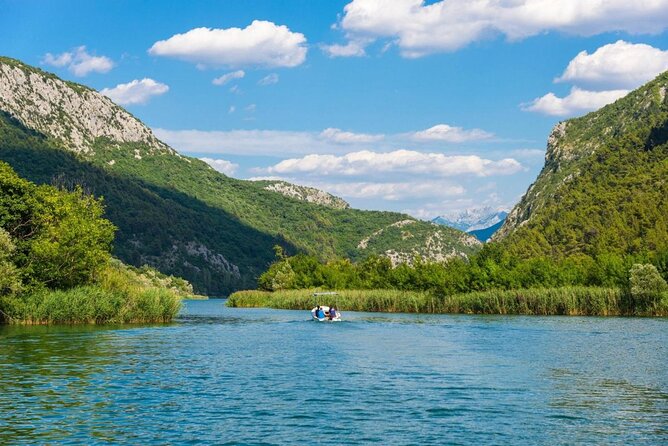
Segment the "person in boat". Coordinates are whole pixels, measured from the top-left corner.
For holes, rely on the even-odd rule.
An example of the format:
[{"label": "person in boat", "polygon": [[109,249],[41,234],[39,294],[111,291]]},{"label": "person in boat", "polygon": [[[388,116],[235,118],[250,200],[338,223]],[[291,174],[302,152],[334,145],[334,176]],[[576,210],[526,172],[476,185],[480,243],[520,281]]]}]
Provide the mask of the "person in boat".
[{"label": "person in boat", "polygon": [[332,320],[337,316],[336,308],[334,306],[330,306],[329,315],[329,319]]},{"label": "person in boat", "polygon": [[320,306],[318,306],[315,313],[317,319],[323,319],[325,316],[324,312]]}]

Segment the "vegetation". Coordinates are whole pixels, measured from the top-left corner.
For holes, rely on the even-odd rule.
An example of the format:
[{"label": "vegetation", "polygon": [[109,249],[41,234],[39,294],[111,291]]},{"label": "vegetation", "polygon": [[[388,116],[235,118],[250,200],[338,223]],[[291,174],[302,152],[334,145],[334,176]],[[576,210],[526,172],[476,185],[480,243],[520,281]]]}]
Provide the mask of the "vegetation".
[{"label": "vegetation", "polygon": [[286,289],[316,288],[341,289],[392,289],[416,291],[426,291],[442,296],[478,291],[502,289],[549,288],[569,286],[583,286],[629,288],[629,274],[633,265],[639,263],[652,263],[658,273],[668,278],[668,252],[637,255],[602,254],[596,257],[579,254],[564,258],[541,257],[523,259],[498,243],[490,243],[468,260],[456,259],[438,263],[425,261],[417,257],[409,264],[401,264],[393,268],[390,260],[384,257],[373,256],[356,263],[343,259],[322,263],[316,257],[303,254],[287,257],[279,251],[277,259],[259,279],[260,289],[271,291]]},{"label": "vegetation", "polygon": [[[357,259],[391,250],[430,257],[434,252],[427,248],[427,242],[437,231],[440,235],[440,247],[435,254],[456,252],[468,255],[479,248],[462,242],[462,232],[417,221],[409,227],[399,229],[389,225],[411,218],[399,213],[338,209],[298,200],[264,189],[269,183],[236,180],[219,173],[200,160],[181,156],[164,146],[162,151],[142,143],[125,143],[97,137],[89,151],[77,155],[66,150],[67,144],[53,135],[46,135],[25,127],[11,115],[12,110],[0,110],[0,159],[9,163],[21,176],[39,184],[53,184],[66,187],[81,185],[86,192],[105,199],[106,216],[118,229],[112,253],[124,262],[136,266],[148,264],[166,273],[184,277],[194,284],[197,292],[212,295],[225,295],[233,290],[255,286],[258,277],[272,261],[272,247],[278,243],[289,253],[305,252],[326,260],[342,257]],[[54,112],[43,118],[65,136],[72,123],[71,116],[54,100]],[[58,80],[55,76],[12,59],[0,58],[0,62],[37,75]],[[62,85],[80,94],[95,94],[91,89],[70,83]],[[359,247],[360,241],[385,228],[365,249]]]},{"label": "vegetation", "polygon": [[667,315],[668,301],[668,252],[638,256],[607,254],[594,258],[581,254],[559,259],[544,257],[522,259],[498,243],[490,243],[468,261],[455,259],[440,263],[424,261],[418,257],[411,263],[393,267],[388,258],[373,256],[357,263],[343,259],[322,263],[316,257],[303,254],[287,257],[277,248],[277,259],[259,279],[260,291],[233,294],[231,305],[246,306],[266,305],[284,308],[299,308],[308,303],[309,289],[329,289],[345,291],[343,309],[373,311],[436,312],[515,314],[642,315]]},{"label": "vegetation", "polygon": [[506,314],[535,315],[567,315],[606,316],[632,315],[655,316],[668,316],[668,294],[663,294],[663,300],[652,306],[638,310],[628,294],[617,288],[587,287],[561,287],[475,292],[439,297],[431,293],[395,290],[339,290],[337,296],[327,296],[325,301],[316,302],[312,294],[317,290],[247,291],[234,292],[228,300],[227,305],[231,307],[264,307],[299,310],[310,309],[316,304],[333,304],[343,311],[422,313]]},{"label": "vegetation", "polygon": [[495,239],[499,240],[518,256],[525,258],[541,256],[566,257],[578,254],[585,254],[594,258],[606,254],[639,255],[648,252],[665,252],[668,248],[668,134],[668,101],[665,93],[668,86],[668,71],[651,82],[616,102],[586,116],[561,123],[550,138],[545,166],[534,184],[513,211]]},{"label": "vegetation", "polygon": [[21,178],[5,163],[0,163],[0,323],[84,323],[162,321],[171,320],[179,309],[181,296],[192,293],[192,287],[185,281],[164,275],[149,269],[131,269],[111,258],[110,251],[114,233],[113,225],[102,217],[103,211],[102,203],[76,188],[71,193],[48,186],[38,186]]}]

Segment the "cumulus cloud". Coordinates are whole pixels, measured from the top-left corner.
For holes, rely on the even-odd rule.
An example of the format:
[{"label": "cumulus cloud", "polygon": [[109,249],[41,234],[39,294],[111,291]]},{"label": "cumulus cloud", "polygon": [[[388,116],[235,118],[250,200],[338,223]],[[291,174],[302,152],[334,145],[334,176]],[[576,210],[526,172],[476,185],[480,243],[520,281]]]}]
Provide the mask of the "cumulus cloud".
[{"label": "cumulus cloud", "polygon": [[466,190],[463,186],[459,185],[436,181],[409,181],[407,182],[355,182],[329,183],[315,184],[314,186],[338,196],[346,198],[353,198],[372,199],[377,198],[385,200],[394,201],[409,199],[458,196],[464,194]]},{"label": "cumulus cloud", "polygon": [[152,97],[161,95],[167,92],[170,88],[165,84],[160,83],[147,77],[141,80],[134,80],[128,83],[120,84],[113,88],[106,88],[100,91],[100,93],[110,98],[116,103],[121,105],[144,104]]},{"label": "cumulus cloud", "polygon": [[221,86],[226,84],[232,81],[237,79],[241,79],[245,77],[245,71],[241,70],[231,72],[227,73],[215,79],[211,82],[215,85]]},{"label": "cumulus cloud", "polygon": [[457,143],[476,140],[480,140],[492,138],[494,135],[488,132],[478,129],[466,130],[460,127],[455,127],[444,124],[439,124],[425,130],[416,132],[412,135],[414,139],[420,140],[441,141]]},{"label": "cumulus cloud", "polygon": [[303,63],[306,57],[307,50],[305,37],[302,33],[293,32],[286,26],[267,21],[255,20],[245,28],[214,29],[210,28],[196,28],[181,34],[177,34],[167,39],[156,42],[149,50],[150,55],[172,57],[195,63],[201,66],[227,66],[231,67],[250,66],[279,67],[294,67]]},{"label": "cumulus cloud", "polygon": [[58,67],[65,67],[77,77],[82,77],[87,75],[92,72],[102,73],[106,73],[114,67],[113,61],[109,58],[105,56],[95,56],[88,53],[85,46],[80,46],[71,51],[55,55],[48,52],[42,59],[42,64]]},{"label": "cumulus cloud", "polygon": [[276,73],[271,73],[258,81],[258,85],[262,86],[266,86],[275,84],[279,82],[279,75]]},{"label": "cumulus cloud", "polygon": [[551,92],[526,104],[522,104],[522,110],[527,111],[538,112],[543,114],[562,117],[573,116],[595,110],[607,105],[628,94],[629,90],[591,91],[585,90],[575,87],[573,87],[568,95],[562,98],[557,96]]},{"label": "cumulus cloud", "polygon": [[208,164],[217,171],[222,173],[228,176],[232,176],[238,169],[239,165],[223,159],[216,159],[204,157],[200,159]]},{"label": "cumulus cloud", "polygon": [[551,31],[587,36],[608,32],[622,31],[634,34],[659,33],[668,27],[668,0],[638,0],[631,2],[627,0],[523,0],[519,1],[477,0],[444,0],[428,3],[423,0],[353,0],[345,6],[343,15],[337,27],[343,30],[350,40],[387,38],[396,43],[405,57],[420,57],[431,53],[457,50],[479,40],[501,35],[512,41]]},{"label": "cumulus cloud", "polygon": [[321,176],[333,175],[346,176],[367,176],[390,173],[421,174],[443,177],[471,174],[479,176],[500,175],[509,175],[519,172],[524,168],[516,159],[508,158],[496,161],[485,159],[475,155],[448,156],[438,153],[425,153],[407,150],[397,150],[389,152],[374,152],[366,150],[351,152],[341,156],[333,155],[310,154],[300,158],[286,159],[266,169],[266,173],[279,175],[294,174],[313,174]]},{"label": "cumulus cloud", "polygon": [[633,89],[645,83],[664,71],[668,70],[668,51],[664,51],[646,44],[633,44],[620,40],[614,43],[602,46],[590,55],[587,51],[582,51],[570,62],[562,75],[554,81],[559,82],[568,82],[597,89],[601,87],[608,89]]},{"label": "cumulus cloud", "polygon": [[321,48],[329,57],[360,57],[366,55],[365,47],[369,41],[359,40],[352,40],[344,45],[338,44],[326,45],[322,45]]},{"label": "cumulus cloud", "polygon": [[344,131],[337,128],[327,128],[320,133],[320,137],[324,139],[338,143],[346,144],[353,143],[369,143],[379,141],[383,139],[385,135],[379,134],[372,134],[356,133]]},{"label": "cumulus cloud", "polygon": [[[436,132],[426,138],[416,138],[416,132],[393,134],[356,133],[335,128],[327,128],[320,132],[302,131],[249,130],[213,131],[191,130],[174,130],[157,128],[153,130],[157,136],[178,150],[193,153],[210,153],[244,155],[287,156],[318,153],[327,154],[341,154],[352,151],[368,149],[371,144],[376,151],[391,150],[401,147],[409,149],[423,147],[432,150],[439,145],[461,141],[487,138],[494,135],[480,130],[459,130],[449,133],[446,138],[441,134],[439,139],[435,136]],[[228,108],[228,114],[237,111],[237,107],[233,105]]]}]

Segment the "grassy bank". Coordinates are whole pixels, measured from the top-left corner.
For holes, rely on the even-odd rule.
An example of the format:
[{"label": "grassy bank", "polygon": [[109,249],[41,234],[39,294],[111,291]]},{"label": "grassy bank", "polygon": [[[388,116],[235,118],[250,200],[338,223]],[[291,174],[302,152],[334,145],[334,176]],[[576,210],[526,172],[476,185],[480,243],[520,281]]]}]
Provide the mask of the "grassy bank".
[{"label": "grassy bank", "polygon": [[[319,298],[318,303],[327,305],[332,304],[336,305],[343,311],[430,313],[499,314],[617,316],[628,315],[668,316],[668,295],[650,304],[635,302],[627,293],[615,288],[583,287],[564,287],[560,288],[509,290],[497,290],[462,294],[444,297],[438,297],[425,292],[414,292],[394,290],[346,290],[338,291],[338,295]],[[314,304],[313,290],[286,290],[270,292],[252,290],[236,292],[229,297],[227,305],[231,307],[264,307],[284,309],[311,309]]]},{"label": "grassy bank", "polygon": [[12,324],[62,324],[139,323],[168,322],[174,318],[180,309],[182,298],[192,297],[181,289],[156,284],[153,276],[144,274],[135,269],[129,268],[119,262],[113,262],[102,271],[94,284],[75,287],[64,290],[37,289],[13,296],[0,296],[0,322]]}]

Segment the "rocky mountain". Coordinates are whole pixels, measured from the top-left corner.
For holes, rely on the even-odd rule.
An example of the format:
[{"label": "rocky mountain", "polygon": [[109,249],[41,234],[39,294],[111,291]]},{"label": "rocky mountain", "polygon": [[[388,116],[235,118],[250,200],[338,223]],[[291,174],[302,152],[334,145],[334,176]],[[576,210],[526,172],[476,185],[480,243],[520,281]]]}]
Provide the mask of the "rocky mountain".
[{"label": "rocky mountain", "polygon": [[508,213],[504,210],[500,210],[488,206],[486,207],[469,209],[459,212],[447,215],[439,216],[432,219],[432,223],[451,227],[472,234],[481,241],[487,241],[496,230],[500,228]]},{"label": "rocky mountain", "polygon": [[282,181],[256,181],[263,184],[265,190],[276,192],[288,197],[307,202],[321,205],[337,209],[348,209],[351,205],[341,198],[315,188],[293,184]]},{"label": "rocky mountain", "polygon": [[118,227],[113,255],[134,266],[148,264],[168,273],[187,278],[201,294],[222,295],[236,289],[254,287],[257,278],[274,258],[273,245],[282,245],[287,253],[306,252],[320,256],[324,261],[341,255],[355,260],[373,254],[388,255],[396,259],[409,259],[417,254],[434,259],[469,255],[479,249],[479,243],[472,236],[412,219],[402,213],[351,210],[344,201],[323,192],[286,183],[242,181],[227,177],[200,160],[181,155],[155,137],[152,131],[129,113],[101,94],[85,86],[64,81],[51,74],[12,59],[0,58],[0,159],[9,163],[21,176],[38,183],[48,183],[69,189],[80,187],[85,191],[104,198],[107,217]]},{"label": "rocky mountain", "polygon": [[652,81],[615,102],[585,116],[557,124],[548,139],[545,164],[537,179],[510,213],[501,229],[494,235],[494,239],[504,241],[513,249],[524,256],[545,255],[571,255],[579,253],[594,255],[610,252],[637,254],[668,250],[668,71]]}]

